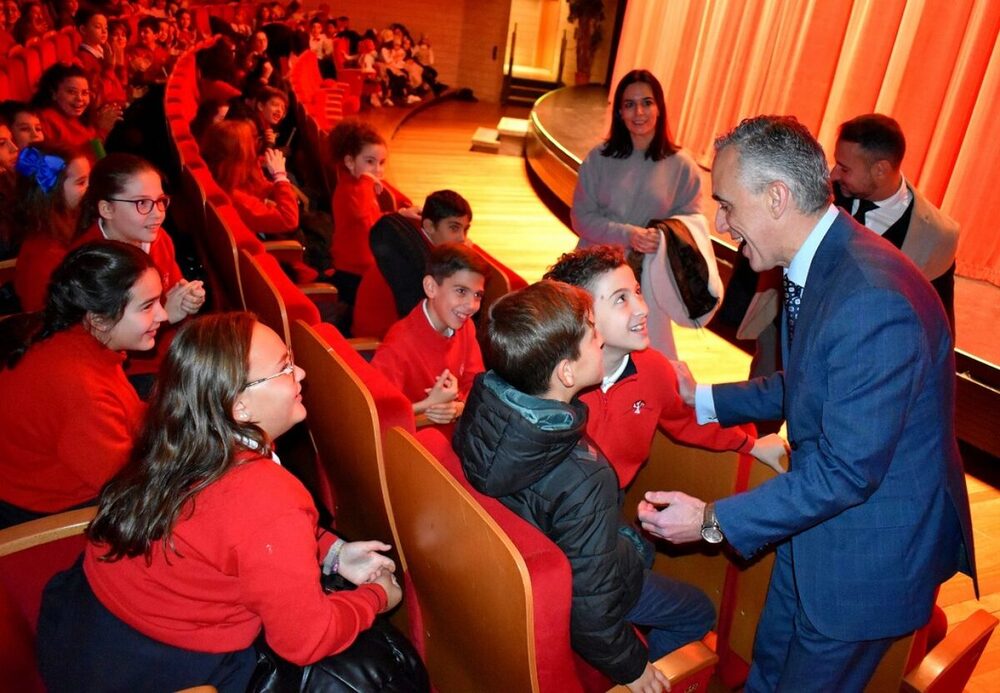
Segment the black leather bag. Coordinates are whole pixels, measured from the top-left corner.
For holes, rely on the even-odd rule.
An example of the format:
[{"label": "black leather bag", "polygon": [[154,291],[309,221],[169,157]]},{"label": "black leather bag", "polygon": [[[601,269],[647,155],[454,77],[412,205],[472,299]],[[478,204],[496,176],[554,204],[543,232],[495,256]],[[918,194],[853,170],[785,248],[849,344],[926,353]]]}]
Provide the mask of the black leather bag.
[{"label": "black leather bag", "polygon": [[673,275],[678,291],[690,318],[696,319],[710,312],[720,300],[709,292],[709,270],[707,262],[690,231],[684,223],[676,219],[654,220],[649,221],[648,228],[657,228],[663,233],[666,243],[667,268]]},{"label": "black leather bag", "polygon": [[[416,650],[406,637],[390,623],[386,615],[378,615],[370,629],[362,631],[348,649],[338,654],[328,656],[313,664],[302,667],[287,662],[272,651],[262,635],[255,644],[258,654],[256,669],[248,687],[248,693],[365,693],[374,692],[397,693],[426,693],[430,690],[427,672]],[[323,577],[324,588],[328,591],[340,591],[356,587],[337,575]]]}]

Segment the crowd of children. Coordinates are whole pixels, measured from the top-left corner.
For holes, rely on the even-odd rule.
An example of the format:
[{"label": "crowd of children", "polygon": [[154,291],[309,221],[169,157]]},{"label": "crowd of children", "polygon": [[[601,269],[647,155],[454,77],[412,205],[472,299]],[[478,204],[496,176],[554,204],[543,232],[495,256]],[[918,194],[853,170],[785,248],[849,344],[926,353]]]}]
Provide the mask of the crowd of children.
[{"label": "crowd of children", "polygon": [[[171,237],[162,228],[171,201],[158,168],[144,158],[120,152],[106,155],[102,145],[129,103],[167,77],[173,57],[200,39],[189,8],[164,0],[111,3],[103,9],[7,2],[2,15],[14,42],[70,20],[81,33],[79,60],[47,69],[30,104],[7,102],[0,109],[0,253],[17,259],[14,289],[26,316],[1,327],[21,337],[1,340],[0,527],[100,500],[100,512],[82,570],[78,564],[59,599],[83,599],[112,633],[140,634],[169,645],[169,660],[190,664],[178,647],[215,647],[212,625],[190,640],[165,634],[161,604],[131,603],[133,584],[151,578],[178,589],[176,613],[194,615],[197,603],[247,623],[222,644],[246,676],[245,652],[264,622],[280,635],[283,654],[302,663],[330,654],[400,598],[390,562],[373,553],[385,547],[342,549],[372,574],[348,573],[373,586],[351,599],[327,600],[318,592],[303,600],[317,642],[306,644],[281,611],[296,602],[263,585],[261,572],[249,571],[242,586],[260,590],[253,605],[242,602],[234,582],[221,583],[226,599],[184,597],[190,585],[163,572],[161,544],[182,536],[193,548],[214,540],[211,511],[226,508],[225,489],[273,483],[284,490],[267,508],[275,517],[295,506],[295,525],[273,535],[295,545],[294,578],[307,583],[318,553],[337,568],[332,537],[317,538],[315,511],[304,492],[271,462],[273,440],[305,415],[297,392],[303,375],[274,334],[243,316],[189,320],[209,299],[201,282],[183,277]],[[568,556],[573,573],[572,642],[578,653],[612,680],[638,690],[660,690],[666,682],[649,661],[707,633],[715,620],[711,603],[699,590],[652,574],[650,546],[621,519],[621,496],[648,458],[656,429],[687,445],[748,453],[779,471],[786,444],[777,435],[756,438],[743,430],[700,425],[677,391],[677,376],[667,359],[649,346],[646,305],[635,275],[620,248],[599,245],[560,257],[542,281],[509,294],[492,305],[485,333],[478,336],[475,321],[496,263],[467,239],[474,212],[466,199],[452,189],[433,192],[420,208],[384,179],[389,144],[373,127],[358,119],[340,121],[328,137],[332,200],[317,200],[297,176],[295,141],[276,24],[297,33],[300,49],[315,52],[326,75],[355,66],[364,73],[371,106],[413,102],[439,90],[429,39],[416,42],[402,24],[360,34],[326,8],[311,16],[276,2],[237,12],[232,22],[215,28],[226,36],[199,54],[202,100],[192,128],[207,166],[250,230],[262,236],[301,237],[305,219],[324,206],[332,215],[324,263],[313,263],[312,275],[335,283],[345,312],[337,326],[347,334],[362,321],[353,311],[366,281],[383,282],[393,322],[371,361],[412,403],[413,413],[450,434],[472,486],[500,501],[551,538]],[[138,538],[124,517],[155,487],[143,454],[177,473],[171,493]],[[171,411],[183,382],[199,398],[183,423]],[[91,631],[92,623],[54,623],[50,643]],[[354,629],[324,631],[320,622],[326,613],[353,618]],[[233,435],[222,447],[197,425],[202,416]],[[42,659],[53,681],[70,681],[77,670]],[[199,478],[181,469],[197,463],[192,450],[210,455]],[[205,554],[196,571],[217,572],[224,557]],[[208,375],[185,356],[230,368]],[[141,13],[134,42],[121,18]],[[157,372],[149,419],[136,392],[147,395]],[[184,515],[178,511],[196,495],[205,501]],[[177,451],[186,430],[198,446]],[[234,364],[224,348],[243,349]],[[39,386],[59,402],[41,402]],[[130,452],[133,436],[139,434],[140,452]],[[645,643],[631,625],[648,630]]]}]

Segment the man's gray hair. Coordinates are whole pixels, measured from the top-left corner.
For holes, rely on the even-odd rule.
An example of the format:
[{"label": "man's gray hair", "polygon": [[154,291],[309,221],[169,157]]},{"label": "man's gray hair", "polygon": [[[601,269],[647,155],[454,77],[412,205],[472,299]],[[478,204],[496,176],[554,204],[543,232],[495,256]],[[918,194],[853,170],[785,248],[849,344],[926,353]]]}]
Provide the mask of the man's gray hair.
[{"label": "man's gray hair", "polygon": [[737,127],[716,139],[714,145],[717,154],[727,147],[734,146],[738,148],[741,181],[752,192],[759,195],[770,182],[781,181],[787,186],[798,209],[805,214],[814,214],[821,211],[830,203],[832,196],[829,172],[822,147],[806,128],[793,116],[764,115],[743,120]]}]

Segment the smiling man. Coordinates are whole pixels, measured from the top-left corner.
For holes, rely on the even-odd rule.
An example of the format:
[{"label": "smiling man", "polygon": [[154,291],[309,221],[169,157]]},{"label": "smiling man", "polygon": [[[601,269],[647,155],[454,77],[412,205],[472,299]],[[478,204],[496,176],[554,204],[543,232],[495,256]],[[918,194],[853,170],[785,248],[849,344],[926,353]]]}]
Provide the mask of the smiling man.
[{"label": "smiling man", "polygon": [[695,387],[688,371],[680,367],[682,395],[697,408],[700,421],[716,420],[725,425],[760,419],[787,419],[791,455],[789,471],[745,493],[708,504],[679,492],[649,492],[639,509],[644,528],[673,542],[725,541],[746,558],[776,545],[775,565],[757,633],[746,691],[801,691],[862,690],[891,642],[927,623],[938,585],[960,569],[975,575],[968,499],[954,431],[954,362],[952,338],[944,311],[929,283],[899,251],[832,206],[829,174],[821,147],[803,125],[792,117],[762,116],[746,120],[717,141],[712,178],[718,229],[746,242],[742,251],[755,271],[783,267],[786,296],[782,340],[785,371],[749,382]]}]

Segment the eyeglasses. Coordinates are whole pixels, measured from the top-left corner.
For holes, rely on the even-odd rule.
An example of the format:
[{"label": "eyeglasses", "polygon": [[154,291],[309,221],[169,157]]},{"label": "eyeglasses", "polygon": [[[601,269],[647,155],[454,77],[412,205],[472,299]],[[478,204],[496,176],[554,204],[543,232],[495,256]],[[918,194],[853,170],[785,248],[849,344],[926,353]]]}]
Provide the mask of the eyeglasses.
[{"label": "eyeglasses", "polygon": [[108,201],[125,202],[134,204],[138,213],[143,216],[150,215],[155,205],[160,211],[165,212],[170,205],[171,199],[169,195],[164,195],[156,199],[145,198],[135,199],[107,198]]},{"label": "eyeglasses", "polygon": [[251,381],[244,385],[242,389],[245,390],[282,376],[293,374],[295,367],[291,352],[288,353],[288,364],[281,370],[275,374]]}]

